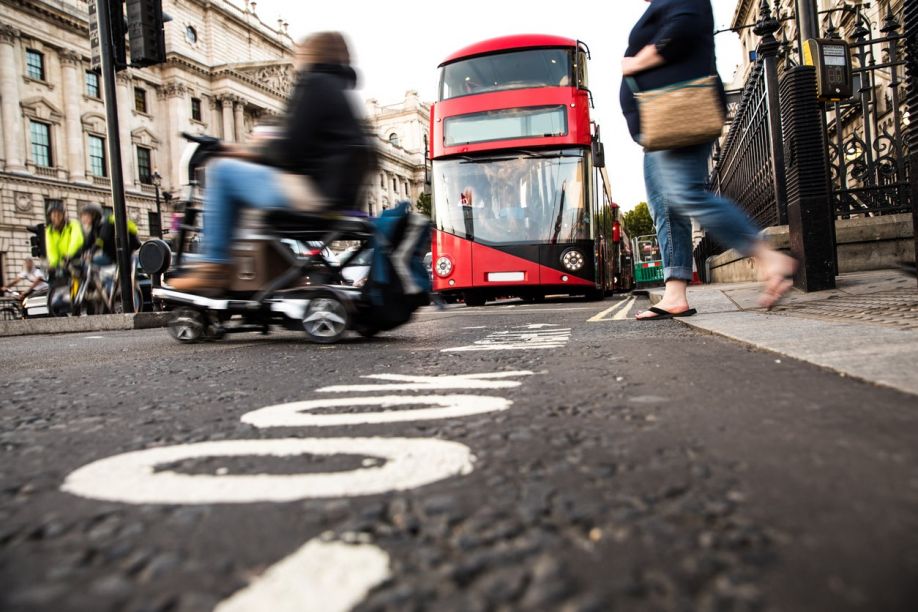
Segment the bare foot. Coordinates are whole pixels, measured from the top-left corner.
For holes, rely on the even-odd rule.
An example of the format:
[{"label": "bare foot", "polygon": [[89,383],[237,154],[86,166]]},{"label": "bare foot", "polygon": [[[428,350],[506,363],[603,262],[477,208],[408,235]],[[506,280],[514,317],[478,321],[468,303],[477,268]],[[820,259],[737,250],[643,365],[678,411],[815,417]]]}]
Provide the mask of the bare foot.
[{"label": "bare foot", "polygon": [[766,282],[763,291],[759,299],[760,306],[769,310],[774,307],[793,285],[792,278],[798,268],[798,262],[793,258],[770,249],[765,249],[758,256],[762,279]]},{"label": "bare foot", "polygon": [[[660,300],[662,301],[654,305],[658,309],[664,310],[673,314],[679,314],[690,310],[687,301],[668,302],[664,300]],[[635,317],[638,320],[658,318],[661,315],[659,315],[648,310],[639,312]]]}]

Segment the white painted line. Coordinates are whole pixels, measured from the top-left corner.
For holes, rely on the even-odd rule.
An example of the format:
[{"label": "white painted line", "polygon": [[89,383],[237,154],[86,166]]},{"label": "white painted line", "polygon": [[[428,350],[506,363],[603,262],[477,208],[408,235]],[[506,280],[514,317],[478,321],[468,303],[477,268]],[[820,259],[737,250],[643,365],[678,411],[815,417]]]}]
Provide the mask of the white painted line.
[{"label": "white painted line", "polygon": [[[605,318],[612,313],[620,309],[624,306],[627,306],[629,300],[619,302],[605,310],[588,319],[588,322],[596,322],[604,320],[609,320]],[[634,298],[631,298],[630,301],[634,301]]]},{"label": "white painted line", "polygon": [[[241,421],[259,428],[282,427],[320,427],[390,423],[462,417],[507,410],[513,402],[502,397],[462,395],[446,395],[442,396],[420,396],[412,397],[392,396],[312,400],[269,406],[243,415]],[[365,406],[388,408],[414,405],[435,406],[421,409],[331,414],[308,414],[309,411],[325,408]]]},{"label": "white painted line", "polygon": [[471,345],[442,349],[441,352],[501,351],[512,350],[538,350],[554,348],[560,348],[566,345],[571,335],[571,328],[559,328],[547,330],[505,331],[494,332],[488,335],[485,339],[475,342]]},{"label": "white painted line", "polygon": [[561,327],[556,324],[531,324],[524,326],[518,326],[526,329],[541,329],[547,327]]},{"label": "white painted line", "polygon": [[612,320],[618,321],[627,319],[631,309],[636,302],[636,298],[634,297],[629,299],[624,308],[617,312],[612,318]]},{"label": "white painted line", "polygon": [[[415,488],[453,476],[471,473],[473,457],[468,446],[449,441],[417,438],[305,438],[299,439],[241,440],[219,441],[155,448],[113,456],[89,464],[71,473],[61,487],[63,491],[87,498],[134,504],[196,504],[286,502],[307,499],[372,495]],[[278,475],[189,475],[167,470],[156,472],[155,467],[194,458],[255,456],[288,457],[308,454],[323,455],[365,455],[386,460],[382,467],[360,468],[345,472]]]},{"label": "white painted line", "polygon": [[295,552],[270,567],[248,586],[217,605],[213,612],[297,612],[320,609],[324,612],[346,612],[361,602],[369,591],[390,576],[389,557],[381,548],[368,544],[348,544],[340,542],[323,542],[314,538]]},{"label": "white painted line", "polygon": [[88,337],[84,337],[84,339],[104,339],[104,337],[102,336],[86,336]]},{"label": "white painted line", "polygon": [[360,377],[375,380],[393,381],[389,384],[372,384],[338,385],[320,388],[316,392],[323,393],[369,392],[388,391],[426,391],[454,389],[469,390],[514,388],[519,387],[522,383],[517,381],[498,379],[514,378],[534,375],[532,371],[512,371],[461,375],[432,376],[385,374],[370,375]]},{"label": "white painted line", "polygon": [[461,328],[467,330],[482,329],[486,329],[487,326],[468,326],[466,327]]}]

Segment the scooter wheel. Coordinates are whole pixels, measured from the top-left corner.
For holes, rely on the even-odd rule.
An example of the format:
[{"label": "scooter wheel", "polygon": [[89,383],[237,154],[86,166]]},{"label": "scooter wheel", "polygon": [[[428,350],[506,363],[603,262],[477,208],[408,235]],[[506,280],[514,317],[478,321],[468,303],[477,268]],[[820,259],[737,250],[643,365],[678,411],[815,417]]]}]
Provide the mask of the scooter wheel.
[{"label": "scooter wheel", "polygon": [[318,343],[327,344],[336,342],[344,335],[348,328],[349,316],[347,309],[341,301],[331,294],[322,294],[309,301],[303,320],[304,331],[311,341]]},{"label": "scooter wheel", "polygon": [[173,312],[168,324],[168,329],[171,336],[178,341],[182,343],[190,344],[198,342],[203,338],[205,331],[205,322],[201,313],[194,310],[182,308]]}]

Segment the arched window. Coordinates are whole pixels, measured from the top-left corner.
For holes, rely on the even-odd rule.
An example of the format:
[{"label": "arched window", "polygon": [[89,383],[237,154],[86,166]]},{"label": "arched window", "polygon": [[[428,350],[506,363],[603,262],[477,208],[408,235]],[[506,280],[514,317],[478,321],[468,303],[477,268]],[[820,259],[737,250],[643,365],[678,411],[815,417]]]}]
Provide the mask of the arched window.
[{"label": "arched window", "polygon": [[394,132],[391,132],[388,137],[388,141],[391,145],[396,146],[400,146],[400,140],[398,134]]}]

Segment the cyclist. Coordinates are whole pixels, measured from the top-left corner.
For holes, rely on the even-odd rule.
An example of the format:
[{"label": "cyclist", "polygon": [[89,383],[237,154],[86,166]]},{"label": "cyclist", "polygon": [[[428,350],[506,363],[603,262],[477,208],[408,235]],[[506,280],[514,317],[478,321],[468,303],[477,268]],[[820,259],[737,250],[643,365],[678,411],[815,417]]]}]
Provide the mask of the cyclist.
[{"label": "cyclist", "polygon": [[49,225],[45,230],[45,237],[46,255],[50,272],[54,274],[61,270],[65,269],[69,261],[81,253],[84,243],[84,237],[80,223],[75,220],[69,220],[63,202],[55,201],[48,208]]},{"label": "cyclist", "polygon": [[0,293],[7,291],[22,281],[26,281],[28,286],[20,296],[20,301],[24,302],[27,297],[32,293],[38,291],[46,290],[48,287],[44,273],[35,264],[32,258],[28,258],[24,260],[24,267],[13,282],[6,286],[0,287]]},{"label": "cyclist", "polygon": [[[105,215],[101,206],[95,203],[89,203],[83,207],[80,214],[82,227],[85,238],[85,244],[84,249],[92,254],[92,263],[97,266],[109,266],[116,262],[115,222],[113,214]],[[135,223],[128,221],[129,249],[131,253],[140,248],[140,242],[138,236],[138,229]]]}]

